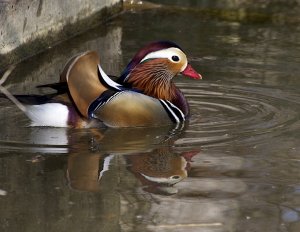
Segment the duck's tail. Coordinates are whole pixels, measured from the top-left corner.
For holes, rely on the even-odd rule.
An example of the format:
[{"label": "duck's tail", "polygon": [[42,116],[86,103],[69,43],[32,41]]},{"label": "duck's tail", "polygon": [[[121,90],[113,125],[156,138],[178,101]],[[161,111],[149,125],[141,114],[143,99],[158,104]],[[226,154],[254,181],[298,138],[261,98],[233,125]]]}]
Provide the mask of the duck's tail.
[{"label": "duck's tail", "polygon": [[[54,125],[60,127],[67,127],[66,121],[67,121],[68,112],[67,107],[61,104],[54,104],[32,105],[26,105],[22,104],[23,98],[25,103],[30,100],[36,97],[32,96],[26,96],[18,95],[20,96],[15,96],[8,91],[3,85],[13,70],[15,66],[11,66],[4,74],[0,80],[0,92],[2,92],[4,97],[8,99],[16,105],[31,121],[33,126],[35,125],[39,126],[43,126]],[[58,117],[52,117],[53,111],[57,115],[58,114],[61,116],[58,118],[64,118],[64,121],[60,122],[52,121]],[[20,100],[17,99],[20,98]]]}]

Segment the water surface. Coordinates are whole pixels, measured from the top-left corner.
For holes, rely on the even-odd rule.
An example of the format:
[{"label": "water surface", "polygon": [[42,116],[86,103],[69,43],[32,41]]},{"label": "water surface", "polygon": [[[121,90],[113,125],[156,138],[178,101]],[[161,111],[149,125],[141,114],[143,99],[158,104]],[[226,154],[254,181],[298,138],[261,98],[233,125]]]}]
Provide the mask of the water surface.
[{"label": "water surface", "polygon": [[176,82],[185,94],[190,104],[192,115],[189,121],[183,125],[149,128],[79,130],[60,128],[30,128],[28,119],[9,102],[0,98],[0,231],[215,231],[299,231],[300,227],[300,140],[300,29],[297,24],[269,21],[262,22],[225,20],[219,17],[204,17],[195,10],[198,6],[189,1],[194,11],[158,9],[127,12],[109,22],[48,50],[18,65],[5,85],[13,93],[45,93],[46,90],[35,89],[35,85],[48,83],[58,80],[58,74],[67,59],[76,53],[90,49],[100,52],[102,66],[109,73],[117,75],[139,48],[150,41],[161,39],[174,40],[185,50],[193,67],[203,75],[201,82],[177,76]]}]

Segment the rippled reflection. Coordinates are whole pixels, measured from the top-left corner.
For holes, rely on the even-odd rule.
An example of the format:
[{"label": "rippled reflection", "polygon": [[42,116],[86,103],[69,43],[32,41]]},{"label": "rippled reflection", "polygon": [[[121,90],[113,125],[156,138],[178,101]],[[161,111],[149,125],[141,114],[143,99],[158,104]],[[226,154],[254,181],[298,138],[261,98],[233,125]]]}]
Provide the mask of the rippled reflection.
[{"label": "rippled reflection", "polygon": [[[143,190],[144,191],[163,194],[175,194],[177,191],[174,185],[188,176],[188,170],[190,170],[190,164],[192,157],[198,154],[198,151],[193,151],[181,153],[174,151],[172,147],[174,142],[183,130],[183,124],[176,127],[144,128],[118,129],[107,129],[102,131],[97,129],[88,131],[84,133],[72,134],[67,169],[67,178],[70,187],[77,190],[94,192],[101,191],[101,186],[104,178],[109,175],[111,165],[121,160],[125,163],[118,165],[124,165],[128,171],[132,173],[139,181]],[[81,142],[88,136],[92,136],[92,140],[86,144]]]},{"label": "rippled reflection", "polygon": [[[94,192],[101,191],[101,186],[103,181],[109,174],[111,165],[121,162],[120,167],[124,166],[139,182],[143,191],[159,194],[169,195],[177,193],[177,189],[173,186],[187,177],[191,165],[192,157],[200,153],[195,151],[180,153],[172,150],[173,142],[175,138],[180,132],[167,127],[165,128],[129,129],[115,130],[109,130],[99,136],[99,131],[97,131],[97,137],[92,139],[91,152],[84,150],[81,152],[76,151],[70,153],[68,157],[67,174],[68,183],[70,187],[77,190]],[[122,142],[117,139],[122,137]],[[111,140],[108,145],[106,140]],[[82,149],[82,143],[80,149]]]}]

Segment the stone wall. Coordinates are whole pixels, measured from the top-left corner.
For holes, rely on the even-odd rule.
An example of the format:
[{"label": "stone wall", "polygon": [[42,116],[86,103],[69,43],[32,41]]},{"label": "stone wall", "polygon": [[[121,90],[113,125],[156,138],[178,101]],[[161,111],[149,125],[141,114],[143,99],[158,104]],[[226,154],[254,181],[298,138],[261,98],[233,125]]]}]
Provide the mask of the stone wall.
[{"label": "stone wall", "polygon": [[116,14],[122,10],[122,0],[116,0],[53,0],[49,1],[41,0],[0,0],[0,70],[8,65],[19,61],[46,49],[63,40],[65,40],[88,29],[105,22],[108,18]]}]

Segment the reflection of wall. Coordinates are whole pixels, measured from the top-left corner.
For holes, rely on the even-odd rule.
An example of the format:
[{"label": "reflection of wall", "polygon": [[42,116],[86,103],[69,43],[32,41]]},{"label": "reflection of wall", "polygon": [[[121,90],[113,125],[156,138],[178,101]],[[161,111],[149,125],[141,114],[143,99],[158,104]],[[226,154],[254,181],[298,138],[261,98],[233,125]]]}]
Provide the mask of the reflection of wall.
[{"label": "reflection of wall", "polygon": [[[1,26],[0,33],[0,56],[3,55],[2,61],[0,61],[0,68],[4,66],[8,62],[15,62],[17,58],[11,55],[12,54],[21,56],[21,58],[31,56],[40,51],[43,50],[57,42],[71,37],[76,34],[85,30],[89,27],[99,24],[104,17],[113,14],[113,9],[103,11],[104,8],[113,6],[119,10],[122,9],[116,4],[122,1],[118,0],[110,0],[106,1],[90,0],[79,0],[65,1],[55,0],[49,1],[39,0],[24,0],[20,1],[10,0],[0,1],[0,22]],[[12,53],[7,57],[3,57],[8,54],[16,49],[20,49],[16,54]],[[31,43],[27,48],[19,47]]]}]

